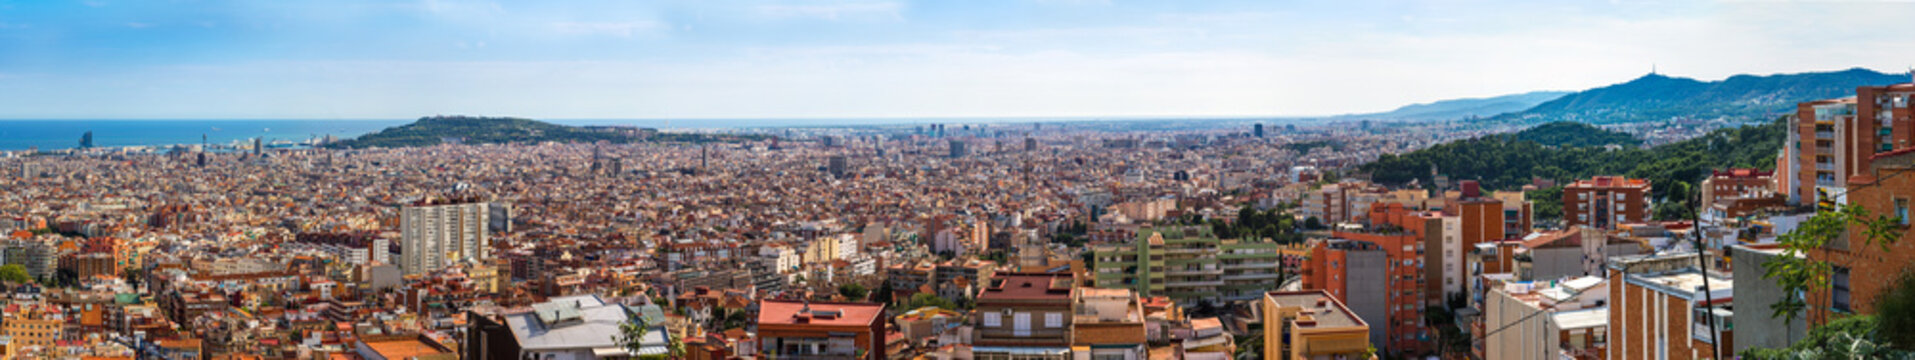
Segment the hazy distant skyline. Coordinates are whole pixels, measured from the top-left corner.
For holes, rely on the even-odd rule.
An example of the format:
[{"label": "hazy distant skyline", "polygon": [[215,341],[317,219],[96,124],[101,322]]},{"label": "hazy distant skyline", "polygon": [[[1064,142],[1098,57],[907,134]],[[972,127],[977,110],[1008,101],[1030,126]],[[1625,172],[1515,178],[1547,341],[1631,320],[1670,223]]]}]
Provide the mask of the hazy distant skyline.
[{"label": "hazy distant skyline", "polygon": [[0,118],[409,118],[434,114],[512,115],[539,118],[674,118],[1304,116],[1386,111],[1405,104],[1546,90],[1578,90],[1626,81],[1650,72],[1712,80],[1740,73],[1763,74],[1866,68],[1898,73],[1915,64],[1915,43],[1894,31],[1915,13],[1910,2],[1360,1],[1133,2],[1082,0],[963,1],[584,1],[548,2],[422,1],[91,1],[0,2]]}]

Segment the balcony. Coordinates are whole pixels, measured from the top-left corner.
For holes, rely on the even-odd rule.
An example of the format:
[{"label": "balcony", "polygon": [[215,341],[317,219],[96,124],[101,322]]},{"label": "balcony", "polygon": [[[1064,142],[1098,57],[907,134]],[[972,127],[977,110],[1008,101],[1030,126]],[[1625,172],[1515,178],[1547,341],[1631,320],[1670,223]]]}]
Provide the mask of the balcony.
[{"label": "balcony", "polygon": [[804,355],[793,355],[777,354],[776,359],[803,360],[855,360],[862,359],[855,354],[842,354],[844,355],[832,354]]},{"label": "balcony", "polygon": [[1200,268],[1198,269],[1174,269],[1166,272],[1167,275],[1176,276],[1216,275],[1221,275],[1224,270],[1219,268]]},{"label": "balcony", "polygon": [[1817,170],[1826,171],[1834,171],[1835,169],[1834,165],[1829,163],[1817,163],[1815,167]]},{"label": "balcony", "polygon": [[1171,287],[1213,287],[1226,285],[1223,280],[1215,280],[1207,281],[1197,280],[1195,281],[1171,281],[1168,285]]},{"label": "balcony", "polygon": [[1222,266],[1223,269],[1230,270],[1264,269],[1274,269],[1278,268],[1278,264],[1274,263],[1241,263],[1237,264],[1226,264]]},{"label": "balcony", "polygon": [[1834,132],[1830,131],[1818,131],[1814,134],[1816,134],[1816,138],[1821,139],[1834,139],[1835,137]]},{"label": "balcony", "polygon": [[1272,273],[1265,274],[1247,274],[1225,275],[1221,278],[1226,281],[1237,280],[1273,280],[1282,278],[1282,274]]},{"label": "balcony", "polygon": [[1004,328],[984,329],[977,330],[977,341],[1034,343],[1053,343],[1064,342],[1067,337],[1068,329],[1032,329],[1025,331],[1017,331],[1011,328],[1005,327]]}]

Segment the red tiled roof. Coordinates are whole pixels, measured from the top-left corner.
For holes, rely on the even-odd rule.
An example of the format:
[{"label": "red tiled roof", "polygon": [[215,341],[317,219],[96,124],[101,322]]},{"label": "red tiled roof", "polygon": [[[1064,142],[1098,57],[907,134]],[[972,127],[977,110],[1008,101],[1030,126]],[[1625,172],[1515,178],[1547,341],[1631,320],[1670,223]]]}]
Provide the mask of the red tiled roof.
[{"label": "red tiled roof", "polygon": [[1011,273],[997,275],[979,297],[979,300],[1069,300],[1073,281],[1069,273]]},{"label": "red tiled roof", "polygon": [[[836,326],[846,326],[867,325],[875,321],[883,313],[884,305],[867,303],[809,302],[784,300],[762,300],[760,304],[758,324],[802,324]],[[810,313],[800,314],[808,307]],[[832,317],[829,312],[838,312]]]}]

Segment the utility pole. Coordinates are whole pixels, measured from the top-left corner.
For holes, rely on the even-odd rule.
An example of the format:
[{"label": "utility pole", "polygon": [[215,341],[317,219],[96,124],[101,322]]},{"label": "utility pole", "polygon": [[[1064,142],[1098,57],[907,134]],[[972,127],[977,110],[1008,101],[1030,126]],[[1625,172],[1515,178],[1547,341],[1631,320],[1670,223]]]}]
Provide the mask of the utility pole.
[{"label": "utility pole", "polygon": [[1689,205],[1693,219],[1694,225],[1692,229],[1694,245],[1697,251],[1700,276],[1702,280],[1702,292],[1705,299],[1704,309],[1707,310],[1707,320],[1710,330],[1711,357],[1722,358],[1722,347],[1718,340],[1719,335],[1714,312],[1712,308],[1713,298],[1709,283],[1709,267],[1707,255],[1702,236],[1703,224],[1699,209],[1702,200],[1701,191],[1691,191],[1696,198]]}]

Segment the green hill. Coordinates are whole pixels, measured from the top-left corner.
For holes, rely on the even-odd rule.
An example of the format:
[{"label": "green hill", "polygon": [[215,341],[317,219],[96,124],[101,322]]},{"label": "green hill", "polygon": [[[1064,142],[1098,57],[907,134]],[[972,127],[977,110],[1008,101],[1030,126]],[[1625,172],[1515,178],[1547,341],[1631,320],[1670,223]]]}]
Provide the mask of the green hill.
[{"label": "green hill", "polygon": [[1543,124],[1511,134],[1505,136],[1515,141],[1528,141],[1547,146],[1560,147],[1599,147],[1609,145],[1621,145],[1627,147],[1639,146],[1642,141],[1629,134],[1609,130],[1584,123],[1563,121]]},{"label": "green hill", "polygon": [[1795,104],[1806,101],[1851,96],[1857,86],[1875,86],[1906,82],[1910,80],[1906,75],[1881,73],[1859,67],[1849,70],[1761,76],[1738,75],[1719,81],[1704,82],[1692,79],[1651,74],[1624,83],[1568,94],[1540,104],[1524,111],[1496,116],[1488,121],[1504,123],[1536,123],[1558,121],[1572,121],[1604,124],[1670,120],[1675,118],[1708,119],[1724,118],[1745,121],[1767,119],[1793,111]]},{"label": "green hill", "polygon": [[607,141],[613,143],[627,143],[640,141],[693,142],[732,141],[757,137],[728,135],[661,133],[654,129],[630,127],[579,127],[560,125],[522,118],[499,117],[432,116],[421,118],[410,124],[394,127],[327,145],[334,148],[352,148],[430,146],[452,141],[470,144],[534,143],[545,142],[588,142]]},{"label": "green hill", "polygon": [[1684,215],[1669,210],[1680,208],[1700,181],[1713,169],[1733,167],[1771,169],[1786,132],[1784,120],[1778,119],[1765,125],[1721,129],[1701,137],[1648,149],[1632,148],[1609,150],[1599,147],[1553,147],[1505,135],[1498,135],[1455,141],[1400,155],[1387,154],[1374,161],[1359,167],[1358,171],[1371,174],[1373,180],[1384,184],[1401,185],[1416,180],[1423,184],[1433,184],[1430,168],[1459,180],[1478,180],[1487,189],[1515,190],[1537,178],[1567,181],[1599,175],[1620,175],[1649,179],[1653,185],[1653,196],[1659,200],[1657,218],[1676,218]]}]

